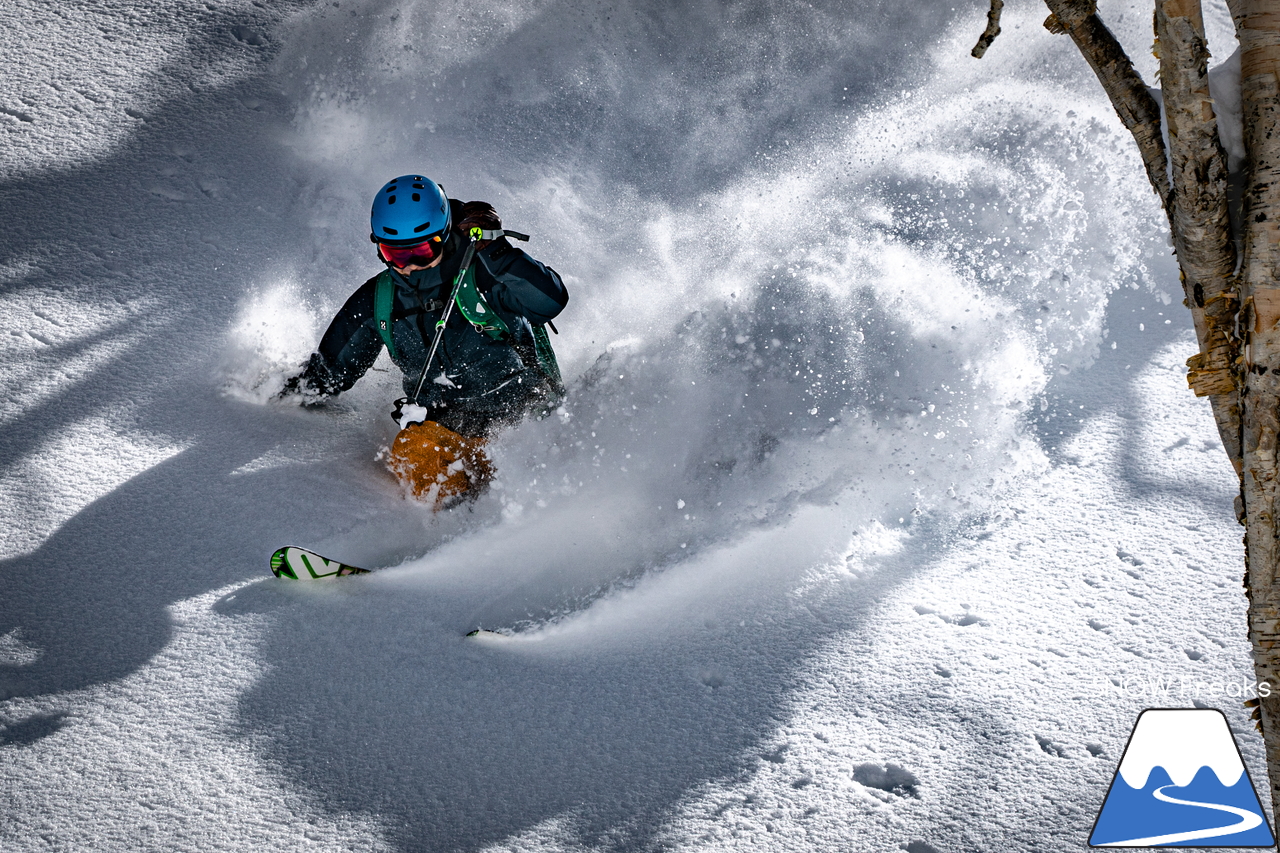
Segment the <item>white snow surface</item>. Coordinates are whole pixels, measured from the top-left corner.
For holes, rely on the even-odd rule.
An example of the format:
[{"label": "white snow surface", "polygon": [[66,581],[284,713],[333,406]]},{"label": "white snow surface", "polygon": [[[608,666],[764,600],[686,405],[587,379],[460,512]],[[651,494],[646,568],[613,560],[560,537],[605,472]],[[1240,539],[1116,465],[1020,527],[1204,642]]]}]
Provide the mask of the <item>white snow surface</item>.
[{"label": "white snow surface", "polygon": [[1144,712],[1136,724],[1120,765],[1119,772],[1129,786],[1136,789],[1144,788],[1153,769],[1159,765],[1165,769],[1174,785],[1182,787],[1188,786],[1202,767],[1210,767],[1224,786],[1234,786],[1245,771],[1225,718],[1212,710],[1151,709]]},{"label": "white snow surface", "polygon": [[[0,317],[0,395],[0,849],[35,850],[1075,850],[1083,847],[1136,717],[1146,707],[1221,707],[1259,781],[1263,750],[1240,701],[1253,693],[1233,477],[1204,403],[1186,390],[1184,361],[1195,347],[1163,221],[1131,143],[1080,56],[1040,27],[1043,9],[1006,7],[1003,34],[980,63],[967,56],[986,9],[935,2],[836,3],[418,4],[405,0],[13,3],[0,7]],[[368,198],[389,175],[430,173],[458,198],[489,200],[572,290],[554,342],[571,392],[560,411],[505,431],[492,445],[499,481],[477,502],[435,516],[403,495],[376,458],[397,429],[388,414],[401,386],[385,356],[353,391],[311,409],[272,400],[349,294],[379,268],[366,237]],[[289,544],[380,570],[368,576],[294,585],[268,576],[268,554]],[[1124,1],[1100,7],[1149,81],[1150,9]],[[1211,46],[1230,33],[1210,6]],[[463,640],[477,626],[509,636]]]}]

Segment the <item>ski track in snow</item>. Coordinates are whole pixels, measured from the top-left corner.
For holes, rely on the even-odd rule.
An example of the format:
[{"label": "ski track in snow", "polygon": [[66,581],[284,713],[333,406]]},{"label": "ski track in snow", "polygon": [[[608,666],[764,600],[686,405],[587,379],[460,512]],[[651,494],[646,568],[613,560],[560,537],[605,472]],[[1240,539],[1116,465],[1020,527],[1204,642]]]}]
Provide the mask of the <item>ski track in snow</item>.
[{"label": "ski track in snow", "polygon": [[[0,317],[0,573],[0,845],[6,850],[1017,850],[1082,848],[1136,715],[1145,707],[1202,704],[1224,710],[1257,779],[1264,756],[1236,693],[1251,680],[1232,478],[1205,404],[1186,391],[1184,362],[1195,346],[1156,208],[1127,138],[1071,44],[1044,33],[1034,10],[1005,10],[1005,33],[981,64],[966,56],[986,9],[884,3],[853,19],[842,4],[584,7],[532,1],[489,8],[376,0],[260,5],[240,0],[80,9],[16,0],[0,11]],[[387,405],[400,391],[385,356],[359,386],[319,412],[270,402],[347,295],[376,269],[363,235],[370,186],[421,168],[462,198],[489,198],[572,289],[555,344],[573,392],[559,413],[506,432],[493,445],[500,481],[476,504],[434,518],[400,494],[373,457],[394,435]],[[267,576],[268,554],[292,542],[380,572],[339,582],[287,585]],[[1149,80],[1149,14],[1135,3],[1100,4]],[[1221,8],[1208,6],[1211,44],[1231,30]],[[505,639],[463,640],[477,625],[515,632]]]}]

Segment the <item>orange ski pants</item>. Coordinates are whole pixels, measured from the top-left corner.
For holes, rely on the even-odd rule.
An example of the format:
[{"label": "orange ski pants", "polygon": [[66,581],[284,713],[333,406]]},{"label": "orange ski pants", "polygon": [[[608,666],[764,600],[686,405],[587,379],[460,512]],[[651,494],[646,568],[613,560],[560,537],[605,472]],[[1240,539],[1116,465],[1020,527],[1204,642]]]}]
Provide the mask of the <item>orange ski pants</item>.
[{"label": "orange ski pants", "polygon": [[454,498],[474,496],[484,489],[493,478],[494,470],[485,448],[485,439],[467,437],[448,429],[433,421],[406,426],[397,435],[387,455],[387,467],[414,496],[438,510],[450,503]]}]

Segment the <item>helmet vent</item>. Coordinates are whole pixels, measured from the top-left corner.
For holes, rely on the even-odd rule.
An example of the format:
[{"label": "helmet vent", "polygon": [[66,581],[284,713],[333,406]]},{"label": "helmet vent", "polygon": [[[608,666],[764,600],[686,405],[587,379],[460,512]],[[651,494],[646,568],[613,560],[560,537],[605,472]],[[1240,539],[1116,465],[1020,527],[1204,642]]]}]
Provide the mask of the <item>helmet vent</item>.
[{"label": "helmet vent", "polygon": [[421,201],[421,197],[419,193],[413,193],[412,196],[412,200],[415,202],[419,202]]},{"label": "helmet vent", "polygon": [[396,191],[397,185],[393,184],[386,187],[385,192],[392,193]]},{"label": "helmet vent", "polygon": [[396,195],[392,195],[388,198],[387,203],[390,204],[394,204],[396,201]]},{"label": "helmet vent", "polygon": [[414,233],[419,233],[425,230],[430,226],[430,222],[426,222],[414,228]]},{"label": "helmet vent", "polygon": [[398,230],[385,226],[383,226],[382,230],[389,234],[394,235],[398,235]]},{"label": "helmet vent", "polygon": [[423,184],[421,183],[414,183],[413,186],[414,189],[423,189],[425,188]]}]

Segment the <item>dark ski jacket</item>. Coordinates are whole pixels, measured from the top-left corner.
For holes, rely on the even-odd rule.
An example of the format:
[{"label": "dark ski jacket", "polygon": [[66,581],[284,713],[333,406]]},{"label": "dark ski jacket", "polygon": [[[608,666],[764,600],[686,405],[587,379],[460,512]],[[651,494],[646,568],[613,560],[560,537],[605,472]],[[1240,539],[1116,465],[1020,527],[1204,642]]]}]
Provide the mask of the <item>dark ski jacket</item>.
[{"label": "dark ski jacket", "polygon": [[[548,392],[547,383],[532,354],[532,327],[547,323],[561,312],[569,298],[562,280],[555,271],[502,239],[493,241],[475,254],[476,287],[509,328],[513,339],[496,341],[471,326],[454,307],[418,403],[431,410],[431,419],[465,435],[482,435],[494,422],[518,418]],[[403,275],[391,269],[396,286],[392,317],[392,334],[406,395],[412,395],[465,249],[465,240],[454,230],[447,241],[444,260],[436,267]],[[336,395],[349,388],[372,367],[384,345],[374,318],[376,276],[365,282],[349,299],[333,319],[300,378],[309,394]],[[456,223],[459,204],[452,199]]]}]

